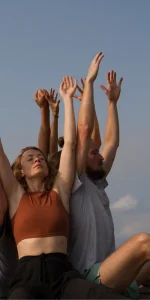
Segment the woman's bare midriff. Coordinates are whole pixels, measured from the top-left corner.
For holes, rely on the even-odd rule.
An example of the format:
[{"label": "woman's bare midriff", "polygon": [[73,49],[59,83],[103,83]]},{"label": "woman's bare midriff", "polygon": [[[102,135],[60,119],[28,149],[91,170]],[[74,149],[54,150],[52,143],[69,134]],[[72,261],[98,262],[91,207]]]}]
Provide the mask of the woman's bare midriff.
[{"label": "woman's bare midriff", "polygon": [[33,238],[25,239],[19,242],[17,246],[19,259],[25,256],[37,256],[42,254],[55,253],[62,253],[67,254],[67,238],[63,236],[56,236],[54,237],[35,238]]}]

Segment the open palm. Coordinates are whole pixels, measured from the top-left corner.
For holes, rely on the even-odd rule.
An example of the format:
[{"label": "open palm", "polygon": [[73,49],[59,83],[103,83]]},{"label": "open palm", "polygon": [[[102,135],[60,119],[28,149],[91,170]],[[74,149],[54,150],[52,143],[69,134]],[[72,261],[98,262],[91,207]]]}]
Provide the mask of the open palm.
[{"label": "open palm", "polygon": [[55,89],[54,91],[51,87],[49,94],[49,98],[48,96],[47,101],[51,108],[52,112],[59,113],[59,106],[60,100],[58,98],[58,93],[55,94]]},{"label": "open palm", "polygon": [[74,94],[77,86],[77,81],[76,79],[72,80],[74,79],[70,76],[65,76],[63,79],[63,80],[60,86],[60,93],[62,97],[69,96],[69,97],[73,97]]},{"label": "open palm", "polygon": [[110,101],[117,102],[119,98],[121,90],[121,86],[123,79],[122,77],[117,84],[116,79],[116,72],[112,71],[110,72],[108,72],[107,77],[107,88],[102,85],[100,85],[101,89],[103,90],[107,97]]}]

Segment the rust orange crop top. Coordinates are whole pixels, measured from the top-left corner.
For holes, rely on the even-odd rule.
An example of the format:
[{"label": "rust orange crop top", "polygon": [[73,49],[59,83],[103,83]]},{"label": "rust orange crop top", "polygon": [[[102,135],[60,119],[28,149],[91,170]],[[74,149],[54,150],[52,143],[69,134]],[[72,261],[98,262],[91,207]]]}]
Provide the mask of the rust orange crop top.
[{"label": "rust orange crop top", "polygon": [[45,192],[25,193],[21,199],[17,210],[11,221],[12,223],[12,228],[14,237],[17,244],[24,239],[31,238],[35,238],[55,236],[63,236],[68,237],[69,231],[69,215],[64,207],[62,202],[58,194],[53,190],[49,192]]}]

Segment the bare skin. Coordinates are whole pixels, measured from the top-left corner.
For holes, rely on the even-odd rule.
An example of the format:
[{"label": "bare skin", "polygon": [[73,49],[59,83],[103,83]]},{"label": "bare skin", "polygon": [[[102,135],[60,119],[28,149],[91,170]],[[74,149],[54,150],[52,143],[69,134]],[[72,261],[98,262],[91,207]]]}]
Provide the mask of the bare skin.
[{"label": "bare skin", "polygon": [[40,238],[32,238],[24,240],[18,243],[17,247],[19,256],[19,258],[30,255],[33,256],[37,256],[41,254],[42,253],[46,254],[51,253],[55,253],[59,252],[62,253],[67,254],[67,238],[60,236],[56,237],[52,237]]},{"label": "bare skin", "polygon": [[[34,99],[37,104],[40,108],[41,116],[41,125],[38,138],[38,146],[47,157],[51,158],[51,156],[58,151],[58,125],[59,109],[59,105],[60,101],[58,98],[58,93],[55,94],[55,89],[54,91],[51,87],[49,94],[45,89],[41,89],[35,92],[34,97]],[[50,127],[50,109],[52,113],[52,118],[51,129]]]},{"label": "bare skin", "polygon": [[37,90],[34,95],[34,100],[39,107],[40,108],[41,118],[41,124],[38,139],[38,146],[45,155],[46,156],[48,156],[49,150],[49,145],[50,127],[50,117],[49,106],[47,100],[49,96],[49,93],[44,89],[39,89],[41,90]]},{"label": "bare skin", "polygon": [[52,113],[52,120],[50,132],[50,136],[49,151],[49,157],[51,158],[58,150],[58,126],[59,110],[59,106],[60,100],[58,98],[58,93],[55,94],[55,90],[51,89],[50,88],[49,97],[46,99],[51,109]]},{"label": "bare skin", "polygon": [[[59,170],[53,188],[59,195],[66,210],[69,212],[69,200],[75,173],[75,156],[76,134],[76,128],[72,97],[76,88],[76,80],[74,83],[71,77],[65,76],[60,87],[60,93],[64,102],[65,119],[64,126],[64,137],[65,143],[62,152]],[[44,192],[44,179],[48,174],[48,168],[43,154],[37,150],[30,149],[23,153],[21,160],[21,171],[22,177],[25,177],[28,187],[29,192]],[[25,191],[23,188],[14,176],[7,158],[4,152],[1,141],[0,144],[0,176],[8,201],[10,218],[12,218],[16,212],[21,199]],[[28,239],[23,240],[17,244],[19,258],[28,255],[35,255],[43,253],[49,253],[58,252],[67,253],[67,238],[63,236],[59,237],[51,237]]]},{"label": "bare skin", "polygon": [[[95,107],[94,109],[94,125],[93,130],[91,136],[91,138],[96,144],[100,149],[101,146],[101,139],[99,125],[96,112]],[[77,86],[77,90],[78,90],[80,94],[79,95],[75,94],[74,97],[75,98],[79,100],[80,101],[82,101],[83,94],[86,78],[85,79],[81,78],[80,82],[81,80],[82,89],[81,89],[78,84]]]},{"label": "bare skin", "polygon": [[[135,278],[140,286],[150,274],[150,235],[146,234],[140,234],[135,236],[124,244],[105,260],[101,265],[98,274],[101,278],[101,282],[119,292],[123,292],[131,283]],[[122,79],[122,77],[119,81],[117,85],[116,80],[116,73],[113,71],[108,73],[107,78],[107,90],[104,86],[100,86],[105,93],[108,99],[108,119],[106,131],[105,136],[105,141],[103,150],[101,155],[98,147],[94,141],[90,141],[90,148],[88,154],[88,165],[93,169],[91,170],[101,171],[104,169],[107,176],[112,166],[115,156],[117,148],[119,144],[119,126],[118,121],[117,110],[116,105],[120,95]]]},{"label": "bare skin", "polygon": [[[150,235],[144,233],[136,235],[125,243],[104,261],[101,265],[98,273],[100,276],[102,283],[110,287],[119,292],[123,292],[131,283],[135,278],[140,286],[142,282],[147,277],[150,272],[149,268],[150,266],[148,262],[150,259]],[[139,276],[142,271],[145,262],[147,265],[147,267],[145,266],[144,275],[145,276]]]},{"label": "bare skin", "polygon": [[[119,292],[123,292],[132,282],[135,278],[140,286],[150,274],[150,235],[146,234],[140,234],[135,236],[124,244],[105,260],[101,264],[100,268],[97,275],[100,277],[102,283],[110,287]],[[100,87],[104,92],[108,100],[108,118],[105,135],[104,144],[103,150],[100,155],[98,144],[95,139],[90,140],[87,163],[90,167],[93,172],[95,171],[101,173],[104,169],[106,177],[110,171],[114,161],[117,149],[119,145],[119,126],[117,110],[117,104],[121,91],[122,77],[117,84],[116,79],[116,74],[113,70],[107,74],[107,88],[101,85]],[[82,80],[82,84],[83,90],[77,86],[77,88],[81,95],[75,95],[75,99],[76,98],[82,101],[83,94],[85,81]],[[93,112],[90,110],[90,114]],[[90,139],[89,135],[87,138]]]},{"label": "bare skin", "polygon": [[[95,109],[94,100],[94,81],[96,80],[97,76],[100,66],[102,59],[103,61],[104,54],[100,51],[94,58],[89,69],[88,75],[87,75],[84,87],[81,104],[80,105],[78,117],[77,132],[77,141],[76,160],[77,172],[79,176],[80,176],[85,169],[87,163],[89,146],[94,125],[94,113]],[[90,73],[92,73],[92,76],[89,76]],[[93,73],[90,71],[93,70]]]}]

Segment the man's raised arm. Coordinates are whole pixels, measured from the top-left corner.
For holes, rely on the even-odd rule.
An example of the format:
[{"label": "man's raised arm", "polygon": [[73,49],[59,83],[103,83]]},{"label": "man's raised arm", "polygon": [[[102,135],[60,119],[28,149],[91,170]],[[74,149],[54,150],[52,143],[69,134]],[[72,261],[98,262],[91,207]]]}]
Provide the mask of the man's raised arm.
[{"label": "man's raised arm", "polygon": [[[93,130],[91,136],[91,138],[95,143],[98,147],[100,150],[101,144],[101,138],[99,124],[97,117],[96,110],[94,106],[94,123]],[[81,82],[82,88],[80,88],[77,84],[77,90],[79,91],[80,95],[76,95],[75,93],[74,98],[79,99],[77,100],[82,101],[83,94],[85,83],[86,77],[85,79],[81,78]]]},{"label": "man's raised arm", "polygon": [[106,130],[104,140],[104,145],[102,153],[101,153],[104,159],[103,166],[105,173],[106,177],[110,171],[114,161],[119,143],[119,123],[117,107],[117,102],[119,98],[121,90],[122,78],[119,81],[117,85],[116,80],[116,73],[113,71],[110,72],[108,72],[107,77],[107,88],[101,85],[101,89],[103,90],[106,95],[108,99],[108,118],[106,126]]},{"label": "man's raised arm", "polygon": [[76,165],[79,177],[84,170],[86,164],[89,147],[89,145],[94,124],[94,100],[93,89],[93,85],[98,73],[100,63],[104,56],[102,52],[99,52],[94,58],[92,62],[88,71],[88,74],[86,78],[83,94],[82,101],[80,106],[78,119],[77,134],[77,140],[76,161]]}]

